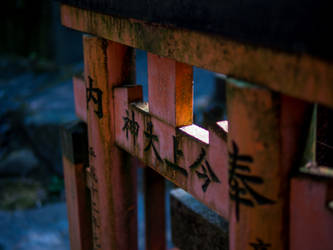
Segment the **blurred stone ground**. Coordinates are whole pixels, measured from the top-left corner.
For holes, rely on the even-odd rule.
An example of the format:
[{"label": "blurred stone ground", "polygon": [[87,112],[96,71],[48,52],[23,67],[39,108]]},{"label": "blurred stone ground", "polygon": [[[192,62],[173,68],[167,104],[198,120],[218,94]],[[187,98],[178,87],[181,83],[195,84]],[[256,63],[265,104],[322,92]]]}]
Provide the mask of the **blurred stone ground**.
[{"label": "blurred stone ground", "polygon": [[0,249],[27,249],[69,249],[68,236],[68,228],[63,181],[63,176],[59,138],[59,126],[64,123],[75,119],[71,76],[82,70],[82,64],[67,65],[66,67],[60,67],[46,61],[38,60],[34,58],[27,59],[8,57],[0,57],[0,64]]},{"label": "blurred stone ground", "polygon": [[50,204],[40,208],[35,209],[12,211],[0,211],[0,249],[31,250],[65,250],[69,249],[68,224],[66,210],[66,203],[60,203]]}]

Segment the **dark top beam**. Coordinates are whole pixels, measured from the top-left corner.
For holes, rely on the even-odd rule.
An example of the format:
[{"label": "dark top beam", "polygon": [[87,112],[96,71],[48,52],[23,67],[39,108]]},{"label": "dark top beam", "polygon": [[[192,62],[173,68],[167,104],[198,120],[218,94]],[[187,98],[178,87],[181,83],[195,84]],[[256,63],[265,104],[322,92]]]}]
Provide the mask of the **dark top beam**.
[{"label": "dark top beam", "polygon": [[327,59],[333,59],[333,51],[331,47],[333,40],[330,36],[331,24],[332,24],[331,5],[328,0],[275,0],[269,1],[265,0],[245,0],[241,1],[229,0],[169,0],[165,1],[155,0],[60,0],[61,2],[78,7],[108,14],[137,19],[152,22],[208,32],[216,33],[230,39],[255,45],[263,46],[296,53],[307,53]]}]

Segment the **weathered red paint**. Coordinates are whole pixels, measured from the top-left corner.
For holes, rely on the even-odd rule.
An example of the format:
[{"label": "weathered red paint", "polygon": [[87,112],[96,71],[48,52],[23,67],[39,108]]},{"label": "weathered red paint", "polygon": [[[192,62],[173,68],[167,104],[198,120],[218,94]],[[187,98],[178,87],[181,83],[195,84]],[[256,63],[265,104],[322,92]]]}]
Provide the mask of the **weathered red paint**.
[{"label": "weathered red paint", "polygon": [[[117,145],[138,158],[166,178],[187,191],[224,217],[228,217],[228,200],[224,199],[228,197],[228,183],[227,178],[228,168],[227,159],[226,132],[219,126],[209,130],[199,129],[203,135],[190,134],[194,130],[186,130],[178,129],[148,113],[148,105],[140,103],[136,104],[129,104],[128,97],[131,92],[136,92],[139,87],[131,86],[127,87],[118,87],[114,89],[115,107],[115,132]],[[197,176],[196,171],[189,168],[198,158],[203,150],[205,151],[205,158],[209,163],[211,168],[219,179],[221,183],[211,182],[205,193],[201,187],[205,182]],[[178,165],[186,170],[188,175],[187,177],[180,173],[166,166],[165,159],[174,163],[174,152],[173,137],[176,137],[179,143],[179,150],[183,151],[183,156],[179,157],[178,161]],[[144,150],[149,142],[144,133],[148,131],[148,125],[150,121],[153,125],[152,133],[158,137],[158,141],[154,141],[155,147],[161,158],[162,162],[157,158],[153,149]],[[127,111],[131,120],[133,116],[139,127],[138,133],[134,141],[134,136],[128,130],[128,136],[126,136],[126,131],[124,128],[124,117],[127,116],[126,111]],[[207,143],[210,139],[213,147]],[[202,171],[200,165],[197,171]],[[216,197],[222,197],[217,200]]]},{"label": "weathered red paint", "polygon": [[146,229],[145,233],[146,239],[146,250],[166,250],[166,222],[165,199],[165,179],[151,168],[147,167],[148,168],[144,168],[144,185],[145,207],[145,221]]},{"label": "weathered red paint", "polygon": [[291,182],[290,211],[290,250],[311,250],[315,249],[326,250],[331,250],[332,248],[333,212],[327,208],[327,197],[330,188],[329,183],[332,179],[328,180],[316,178],[309,175],[307,176],[293,178]]},{"label": "weathered red paint", "polygon": [[[290,188],[289,177],[299,157],[300,144],[304,129],[309,125],[308,112],[310,104],[272,92],[266,89],[256,87],[243,82],[228,80],[227,94],[228,114],[229,121],[228,148],[229,152],[236,153],[235,143],[238,147],[238,154],[252,157],[252,162],[239,160],[235,163],[249,167],[248,171],[236,167],[236,173],[261,178],[261,181],[247,181],[248,185],[259,194],[272,201],[260,204],[248,190],[244,193],[240,193],[240,197],[252,200],[252,206],[239,203],[239,216],[237,220],[236,200],[231,201],[229,216],[229,243],[230,250],[237,250],[254,249],[251,245],[257,243],[259,239],[270,245],[270,249],[288,249],[289,239],[288,221],[289,215],[289,194]],[[244,182],[237,176],[240,187],[245,188]],[[235,194],[235,190],[231,190],[230,186],[230,193]],[[234,158],[230,157],[230,163]]]},{"label": "weathered red paint", "polygon": [[[79,117],[89,123],[89,142],[98,156],[91,157],[87,180],[91,191],[97,190],[92,199],[99,211],[95,214],[100,227],[92,230],[101,238],[101,249],[136,249],[136,216],[134,171],[127,168],[125,153],[117,148],[115,144],[141,160],[159,173],[187,191],[224,217],[229,217],[231,250],[253,249],[252,244],[261,240],[269,245],[269,249],[331,249],[330,236],[333,227],[332,212],[326,206],[333,198],[332,184],[314,179],[294,178],[290,187],[290,175],[296,169],[304,141],[304,132],[309,121],[308,117],[309,103],[271,91],[273,90],[309,101],[322,103],[333,108],[333,70],[332,63],[306,55],[293,55],[264,48],[258,48],[227,40],[219,36],[140,22],[136,20],[114,17],[62,5],[62,23],[68,27],[95,34],[131,46],[147,50],[155,55],[148,53],[149,103],[150,108],[129,103],[141,100],[141,90],[139,86],[119,87],[122,83],[132,82],[133,65],[130,61],[132,53],[130,49],[122,45],[101,39],[85,37],[85,64],[86,82],[89,75],[103,92],[103,108],[105,117],[96,119],[95,104],[89,104],[89,113],[85,113],[85,89],[82,85],[82,79],[74,79],[76,111]],[[229,80],[228,95],[228,116],[230,120],[230,132],[228,136],[229,153],[234,150],[233,143],[238,145],[239,154],[251,156],[254,161],[245,163],[251,168],[246,174],[263,178],[253,188],[260,194],[272,200],[271,204],[245,206],[241,205],[241,213],[236,217],[236,201],[229,202],[229,185],[227,137],[225,124],[220,123],[207,131],[192,125],[192,67],[183,63],[190,64],[255,82],[271,89],[264,89]],[[151,250],[165,247],[160,227],[152,222],[155,216],[160,217],[164,212],[154,202],[147,207],[148,234],[147,245]],[[190,167],[203,152],[220,182],[211,182],[207,190],[203,191],[203,182]],[[153,124],[153,132],[158,138],[155,145],[161,159],[157,158],[152,148],[145,150],[148,142],[144,132],[149,130],[148,123]],[[147,181],[148,200],[162,199],[158,195],[163,188],[160,181],[156,184]],[[167,166],[166,161],[175,162],[174,137],[178,142],[177,150],[182,151],[177,164],[187,172],[187,176]],[[124,130],[124,118],[135,120],[138,126],[137,136]],[[95,184],[92,177],[95,165],[97,180]],[[73,189],[66,179],[67,190]]]},{"label": "weathered red paint", "polygon": [[73,88],[74,96],[75,112],[79,119],[86,122],[87,120],[87,106],[86,89],[86,85],[84,80],[84,76],[79,75],[73,77]]},{"label": "weathered red paint", "polygon": [[148,58],[148,85],[149,101],[150,113],[173,126],[177,127],[192,124],[193,118],[193,70],[191,66],[177,62],[171,59],[164,58],[154,54],[148,53],[147,60]]},{"label": "weathered red paint", "polygon": [[93,88],[97,88],[103,93],[101,102],[103,110],[103,114],[100,118],[95,112],[98,107],[92,100],[88,103],[88,111],[87,115],[88,127],[88,139],[90,152],[88,173],[92,197],[94,241],[94,249],[113,250],[137,249],[137,224],[136,181],[136,168],[131,166],[129,157],[126,153],[115,146],[114,119],[114,110],[113,87],[125,82],[129,84],[129,69],[133,68],[132,63],[132,58],[128,57],[130,53],[131,49],[125,46],[99,38],[94,37],[84,36],[84,52],[85,74],[86,88],[91,87],[88,85],[92,80]]},{"label": "weathered red paint", "polygon": [[229,75],[252,82],[291,96],[313,102],[318,102],[333,108],[333,63],[305,54],[299,55],[291,54],[262,47],[257,47],[226,39],[218,35],[149,23],[136,20],[106,15],[65,5],[61,5],[61,12],[62,24],[67,27],[87,33],[94,34],[107,39],[121,43],[181,62],[227,75]]},{"label": "weathered red paint", "polygon": [[70,243],[71,249],[76,250],[90,250],[92,246],[91,222],[89,202],[87,199],[87,195],[85,173],[85,165],[82,163],[75,164],[71,162],[65,157],[63,157],[64,178],[65,182],[67,211],[69,222],[69,227]]},{"label": "weathered red paint", "polygon": [[70,242],[71,249],[80,250],[90,250],[92,247],[91,213],[91,211],[86,184],[85,168],[88,162],[87,139],[87,133],[86,128],[83,123],[73,122],[73,123],[64,125],[61,131],[63,160],[64,178],[66,193],[66,199],[68,219]]}]

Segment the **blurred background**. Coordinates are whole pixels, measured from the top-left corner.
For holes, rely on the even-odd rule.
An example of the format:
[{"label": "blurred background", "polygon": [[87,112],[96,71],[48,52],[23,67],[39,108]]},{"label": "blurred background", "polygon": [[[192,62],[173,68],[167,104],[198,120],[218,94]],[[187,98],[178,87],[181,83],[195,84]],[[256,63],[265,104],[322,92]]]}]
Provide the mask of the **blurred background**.
[{"label": "blurred background", "polygon": [[[0,14],[0,28],[1,32],[0,47],[0,250],[19,249],[69,249],[68,227],[59,135],[59,129],[63,124],[77,119],[74,112],[74,102],[71,76],[83,72],[82,40],[82,34],[62,27],[60,23],[59,5],[56,1],[48,0],[6,0],[1,2]],[[223,100],[224,90],[224,77],[201,69],[194,68],[194,118],[196,124],[204,126],[215,119],[220,120],[225,118],[224,103],[217,100]],[[143,85],[145,101],[147,101],[148,92],[147,87],[147,57],[144,51],[137,50],[137,83]],[[142,190],[139,186],[139,220],[143,220],[143,205]],[[144,244],[143,240],[139,237],[141,249]],[[140,186],[142,173],[138,174]]]}]

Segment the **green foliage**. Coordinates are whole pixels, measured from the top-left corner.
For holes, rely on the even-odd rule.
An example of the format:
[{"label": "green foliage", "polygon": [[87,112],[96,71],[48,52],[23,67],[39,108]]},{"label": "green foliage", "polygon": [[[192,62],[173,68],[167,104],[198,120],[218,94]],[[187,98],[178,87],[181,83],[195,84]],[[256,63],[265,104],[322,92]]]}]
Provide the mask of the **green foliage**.
[{"label": "green foliage", "polygon": [[47,188],[48,191],[50,195],[56,196],[60,195],[60,194],[64,189],[64,180],[61,178],[57,176],[52,176],[51,180]]}]

